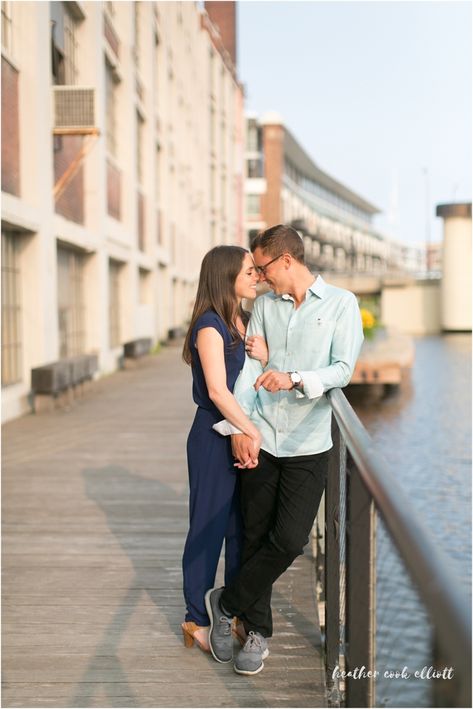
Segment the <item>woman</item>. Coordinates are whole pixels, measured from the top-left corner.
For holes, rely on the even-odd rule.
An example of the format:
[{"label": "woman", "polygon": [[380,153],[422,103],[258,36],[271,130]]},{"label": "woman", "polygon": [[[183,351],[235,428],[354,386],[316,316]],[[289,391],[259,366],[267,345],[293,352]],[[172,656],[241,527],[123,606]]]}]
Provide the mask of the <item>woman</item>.
[{"label": "woman", "polygon": [[[187,610],[185,621],[182,625],[185,645],[192,648],[195,640],[202,650],[209,651],[208,638],[209,619],[205,607],[204,596],[206,591],[213,586],[222,545],[225,540],[225,584],[229,584],[239,568],[241,544],[241,525],[239,499],[238,472],[234,465],[229,437],[222,436],[212,429],[214,423],[225,418],[254,440],[256,459],[261,440],[259,432],[243,412],[232,394],[233,388],[245,358],[245,333],[248,316],[242,308],[242,298],[255,299],[258,277],[252,258],[244,248],[233,246],[217,246],[207,253],[202,263],[196,300],[183,351],[184,361],[192,366],[193,386],[193,399],[198,406],[194,421],[188,437],[187,446],[190,492],[190,525],[183,557],[184,594]],[[247,347],[254,358],[267,362],[267,347],[262,337],[255,336]]]}]

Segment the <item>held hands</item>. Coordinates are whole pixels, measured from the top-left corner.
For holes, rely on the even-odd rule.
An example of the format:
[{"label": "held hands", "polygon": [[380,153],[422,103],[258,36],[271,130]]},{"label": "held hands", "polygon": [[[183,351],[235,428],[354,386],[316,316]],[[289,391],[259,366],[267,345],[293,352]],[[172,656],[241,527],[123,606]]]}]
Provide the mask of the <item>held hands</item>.
[{"label": "held hands", "polygon": [[253,358],[261,361],[263,368],[267,364],[269,357],[268,348],[265,339],[260,335],[254,335],[247,338],[245,342],[245,348],[248,355]]},{"label": "held hands", "polygon": [[233,466],[239,468],[251,469],[257,467],[258,463],[258,456],[261,444],[261,435],[258,431],[253,438],[245,434],[233,434],[231,437],[232,452],[237,461]]},{"label": "held hands", "polygon": [[257,392],[262,385],[268,392],[274,393],[283,390],[290,390],[293,388],[293,384],[288,373],[271,370],[268,370],[260,375],[255,382],[254,387]]}]

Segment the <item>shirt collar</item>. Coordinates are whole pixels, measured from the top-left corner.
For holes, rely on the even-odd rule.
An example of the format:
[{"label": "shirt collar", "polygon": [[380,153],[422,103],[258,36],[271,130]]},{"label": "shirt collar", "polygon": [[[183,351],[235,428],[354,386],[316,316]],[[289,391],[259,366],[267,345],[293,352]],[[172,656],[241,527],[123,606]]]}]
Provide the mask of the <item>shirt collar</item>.
[{"label": "shirt collar", "polygon": [[[308,291],[311,291],[312,293],[320,298],[323,298],[326,288],[326,284],[322,277],[319,274],[314,281],[310,287],[309,285]],[[293,300],[292,296],[286,293],[281,296],[284,300]]]}]

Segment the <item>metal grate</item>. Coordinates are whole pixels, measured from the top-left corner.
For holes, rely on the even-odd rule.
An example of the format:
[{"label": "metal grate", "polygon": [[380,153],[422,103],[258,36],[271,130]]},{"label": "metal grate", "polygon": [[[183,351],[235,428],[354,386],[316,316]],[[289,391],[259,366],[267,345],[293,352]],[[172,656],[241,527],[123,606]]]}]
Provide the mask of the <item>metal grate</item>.
[{"label": "metal grate", "polygon": [[93,88],[62,86],[53,86],[54,106],[54,129],[94,129],[95,125],[95,92]]}]

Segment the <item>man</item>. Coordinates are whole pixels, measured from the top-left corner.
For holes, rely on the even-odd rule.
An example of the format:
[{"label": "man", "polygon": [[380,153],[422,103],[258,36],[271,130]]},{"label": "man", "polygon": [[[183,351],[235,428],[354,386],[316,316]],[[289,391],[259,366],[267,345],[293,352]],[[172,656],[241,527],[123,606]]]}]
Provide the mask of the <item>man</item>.
[{"label": "man", "polygon": [[[210,589],[206,595],[206,607],[211,620],[210,643],[213,656],[220,662],[232,661],[232,638],[230,628],[233,615],[240,618],[248,635],[244,646],[235,659],[234,668],[238,674],[253,675],[263,670],[263,661],[269,653],[267,640],[272,634],[271,595],[272,585],[302,551],[309,536],[326,482],[331,436],[331,407],[324,394],[329,389],[346,386],[350,380],[363,339],[361,319],[356,297],[348,291],[326,284],[320,276],[315,278],[305,264],[303,241],[292,227],[278,225],[258,234],[251,247],[260,278],[273,290],[256,300],[247,332],[251,351],[252,336],[260,334],[266,339],[269,351],[269,361],[264,371],[259,360],[247,357],[234,390],[237,400],[262,434],[261,451],[255,451],[251,439],[233,429],[232,448],[241,470],[241,495],[245,535],[240,573],[232,584],[221,589]],[[232,428],[225,420],[214,427],[227,435]]]}]

